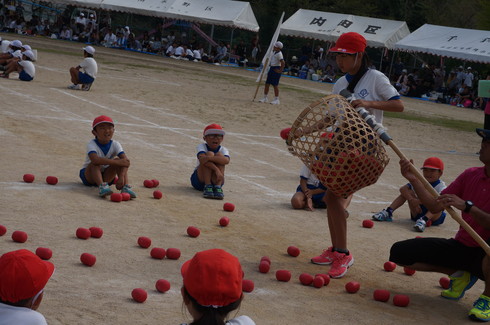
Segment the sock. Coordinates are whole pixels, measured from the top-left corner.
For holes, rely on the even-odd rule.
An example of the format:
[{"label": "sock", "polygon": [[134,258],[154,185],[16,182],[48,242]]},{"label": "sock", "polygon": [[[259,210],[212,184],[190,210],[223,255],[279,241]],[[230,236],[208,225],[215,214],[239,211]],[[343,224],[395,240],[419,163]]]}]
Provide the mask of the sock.
[{"label": "sock", "polygon": [[345,250],[343,249],[333,248],[332,251],[336,251],[340,253],[344,253],[342,254],[348,255],[350,254],[349,250],[345,249]]},{"label": "sock", "polygon": [[390,208],[389,206],[386,210],[391,218],[392,214],[394,211],[391,207]]},{"label": "sock", "polygon": [[425,216],[423,216],[422,219],[427,223],[429,220],[430,219]]}]

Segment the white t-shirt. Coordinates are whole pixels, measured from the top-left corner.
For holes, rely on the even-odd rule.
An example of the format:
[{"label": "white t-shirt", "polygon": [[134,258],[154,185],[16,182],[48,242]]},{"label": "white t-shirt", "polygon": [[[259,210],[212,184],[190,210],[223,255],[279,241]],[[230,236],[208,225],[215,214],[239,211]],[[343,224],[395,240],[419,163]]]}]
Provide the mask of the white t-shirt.
[{"label": "white t-shirt", "polygon": [[317,187],[319,187],[320,183],[320,182],[318,179],[311,171],[306,165],[303,165],[300,171],[300,177],[303,178],[307,179],[307,184]]},{"label": "white t-shirt", "polygon": [[193,53],[193,55],[195,59],[201,59],[201,55],[200,51],[196,50],[194,50]]},{"label": "white t-shirt", "polygon": [[117,37],[114,33],[108,34],[110,33],[107,33],[104,38],[104,42],[108,45],[112,45],[116,43],[117,39]]},{"label": "white t-shirt", "polygon": [[18,62],[19,65],[22,66],[24,71],[33,78],[35,77],[35,67],[33,63],[31,61],[27,60],[23,60]]},{"label": "white t-shirt", "polygon": [[[198,145],[196,149],[197,151],[197,156],[199,156],[199,154],[209,152],[207,151],[212,151],[207,145],[206,143],[202,143]],[[219,152],[220,153],[224,156],[226,157],[230,157],[228,149],[222,146],[219,146],[214,152],[215,154]],[[198,158],[197,161],[196,168],[199,167],[200,163]]]},{"label": "white t-shirt", "polygon": [[47,322],[42,314],[34,310],[25,307],[21,307],[11,306],[6,304],[0,303],[0,325],[12,325],[16,324],[23,325],[47,325]]},{"label": "white t-shirt", "polygon": [[472,87],[473,86],[473,82],[474,76],[471,72],[468,72],[465,77],[464,84],[468,86],[468,87]]},{"label": "white t-shirt", "polygon": [[10,41],[6,40],[2,40],[1,45],[1,52],[4,53],[8,53],[10,48],[9,49]]},{"label": "white t-shirt", "polygon": [[[399,99],[399,94],[395,88],[391,84],[388,78],[384,74],[377,70],[369,69],[360,80],[354,90],[354,95],[356,99],[359,99],[373,101],[387,101],[392,98]],[[347,79],[347,75],[344,75],[334,84],[332,94],[339,94],[341,90],[346,89],[349,83]],[[381,110],[366,108],[375,118],[378,123],[383,123],[383,111]]]},{"label": "white t-shirt", "polygon": [[184,54],[184,50],[182,46],[178,46],[175,50],[175,56],[182,56]]},{"label": "white t-shirt", "polygon": [[86,57],[80,64],[80,67],[84,69],[84,72],[95,79],[98,71],[98,67],[96,62],[94,58],[90,57]]},{"label": "white t-shirt", "polygon": [[[242,315],[233,319],[228,320],[225,324],[226,325],[256,325],[255,323],[250,317]],[[180,325],[188,325],[187,323],[183,323]]]},{"label": "white t-shirt", "polygon": [[279,61],[283,60],[283,55],[281,51],[277,52],[274,52],[271,58],[270,62],[270,66],[274,67],[276,66],[280,66],[281,64],[281,62]]},{"label": "white t-shirt", "polygon": [[[97,139],[92,139],[87,145],[86,156],[85,161],[82,168],[86,168],[90,163],[91,161],[88,155],[95,152],[98,156],[103,158],[112,159],[121,154],[125,152],[124,151],[121,145],[118,141],[112,140],[106,145],[101,145],[95,140]],[[110,165],[103,165],[102,168],[103,169],[107,168]]]}]

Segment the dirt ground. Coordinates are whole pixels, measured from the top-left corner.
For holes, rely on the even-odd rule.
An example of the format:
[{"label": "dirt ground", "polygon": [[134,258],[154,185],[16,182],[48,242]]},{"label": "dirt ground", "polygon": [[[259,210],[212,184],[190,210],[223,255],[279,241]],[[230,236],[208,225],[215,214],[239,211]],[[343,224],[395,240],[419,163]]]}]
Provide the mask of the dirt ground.
[{"label": "dirt ground", "polygon": [[[0,221],[9,230],[0,240],[0,253],[23,248],[34,251],[38,247],[51,247],[56,271],[46,288],[40,310],[51,324],[178,324],[190,318],[182,309],[180,265],[198,251],[211,248],[222,248],[238,256],[242,263],[246,278],[255,281],[255,291],[246,294],[238,314],[248,315],[258,324],[469,324],[466,314],[484,287],[480,281],[458,303],[440,298],[439,274],[419,273],[408,277],[400,267],[390,274],[382,269],[394,241],[415,237],[407,206],[398,209],[394,223],[376,223],[372,229],[362,228],[361,222],[389,204],[405,181],[399,174],[397,157],[391,149],[386,148],[392,160],[377,183],[356,193],[349,209],[348,230],[349,247],[355,258],[355,264],[344,278],[332,280],[328,286],[320,289],[300,285],[298,278],[303,271],[314,274],[328,271],[328,267],[313,265],[308,260],[330,245],[325,209],[312,212],[291,210],[289,201],[299,181],[300,160],[289,153],[278,131],[291,125],[305,106],[331,91],[332,85],[285,77],[281,81],[281,106],[252,102],[258,73],[244,69],[210,65],[97,47],[95,57],[99,65],[99,76],[89,92],[69,90],[69,68],[82,60],[82,44],[39,38],[20,38],[39,51],[35,81],[27,83],[12,79],[0,79],[1,108],[0,131],[1,136]],[[116,120],[116,139],[121,142],[131,162],[129,176],[139,197],[129,202],[115,203],[98,197],[96,189],[83,186],[78,176],[84,157],[86,144],[91,138],[91,121],[102,113]],[[477,154],[481,140],[476,134],[386,117],[384,123],[399,148],[419,166],[428,156],[439,156],[446,164],[443,180],[449,182],[466,168],[480,165]],[[228,131],[223,144],[230,150],[231,162],[226,171],[225,201],[207,200],[190,186],[189,177],[195,165],[195,147],[201,142],[203,126],[216,122]],[[405,98],[406,111],[433,117],[445,117],[476,122],[484,121],[482,112]],[[136,243],[139,235],[152,238],[152,247],[178,247],[183,254],[179,260],[158,260],[150,258],[150,249],[141,249]],[[395,307],[391,300],[386,303],[374,301],[372,296],[374,289],[388,289],[393,294],[408,294],[411,300],[407,308]],[[450,217],[442,226],[428,228],[423,236],[451,237],[459,226]],[[99,239],[80,240],[75,237],[76,228],[102,226],[105,235]],[[144,179],[158,179],[164,196],[160,201],[152,198],[153,189],[143,187]],[[148,300],[142,305],[131,300],[131,292],[135,287],[148,290]],[[268,275],[257,272],[260,259],[265,254],[272,259],[272,267]],[[14,243],[10,237],[14,230],[25,230],[30,237],[25,244]],[[161,277],[171,282],[171,290],[163,295],[155,290],[155,282]],[[84,251],[96,255],[97,262],[92,268],[82,265],[79,258]],[[291,270],[293,279],[287,283],[275,281],[275,271],[279,269]],[[361,282],[361,290],[355,294],[347,294],[343,286],[350,281]],[[294,259],[285,252],[290,244],[299,247],[302,253]],[[188,237],[185,230],[191,225],[201,229],[199,238]],[[34,173],[37,179],[31,185],[21,181],[24,173]],[[235,212],[223,212],[223,201],[236,204]],[[56,186],[46,185],[45,178],[50,175],[60,178]],[[220,227],[218,221],[223,215],[232,219],[228,227]]]}]

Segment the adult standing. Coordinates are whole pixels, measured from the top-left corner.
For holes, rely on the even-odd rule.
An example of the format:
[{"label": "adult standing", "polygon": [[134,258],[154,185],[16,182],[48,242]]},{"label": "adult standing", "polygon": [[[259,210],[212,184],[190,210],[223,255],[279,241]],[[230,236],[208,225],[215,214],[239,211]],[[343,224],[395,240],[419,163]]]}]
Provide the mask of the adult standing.
[{"label": "adult standing", "polygon": [[[373,115],[378,123],[383,123],[383,111],[401,112],[405,109],[399,94],[384,74],[374,69],[369,69],[369,59],[365,51],[367,43],[363,36],[354,32],[341,34],[334,46],[328,51],[335,54],[336,63],[341,71],[345,73],[334,85],[333,94],[339,94],[342,90],[346,89],[353,93],[356,99],[351,102],[353,107],[364,107]],[[341,278],[346,274],[349,267],[355,262],[347,246],[347,224],[346,219],[348,215],[347,208],[353,195],[346,198],[340,197],[327,190],[325,197],[327,208],[327,218],[332,245],[324,250],[322,254],[311,259],[311,263],[322,265],[332,265],[328,274],[333,278]],[[299,137],[312,132],[313,128],[296,131],[295,136]]]},{"label": "adult standing", "polygon": [[[449,289],[442,291],[441,296],[448,299],[458,300],[464,296],[466,290],[471,288],[478,278],[485,281],[485,288],[483,292],[474,304],[468,315],[471,319],[481,321],[490,321],[490,258],[483,249],[469,234],[466,230],[460,227],[454,238],[418,238],[401,241],[394,244],[390,252],[390,261],[420,271],[443,273],[449,275],[451,280]],[[418,178],[410,171],[410,163],[407,159],[400,162],[402,175],[409,180],[422,203],[432,212],[436,212],[450,206],[462,211],[462,219],[486,241],[490,241],[490,129],[476,129],[477,134],[482,137],[479,159],[485,166],[466,169],[461,175],[444,190],[438,198],[434,198],[425,188]]]}]

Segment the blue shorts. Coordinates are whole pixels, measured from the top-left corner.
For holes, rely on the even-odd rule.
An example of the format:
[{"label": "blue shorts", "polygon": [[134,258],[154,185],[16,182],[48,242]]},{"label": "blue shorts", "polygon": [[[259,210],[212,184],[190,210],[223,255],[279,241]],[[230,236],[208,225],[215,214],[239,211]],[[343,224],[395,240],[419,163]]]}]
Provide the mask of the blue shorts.
[{"label": "blue shorts", "polygon": [[84,84],[89,84],[93,83],[95,79],[89,75],[80,71],[79,71],[78,75],[79,81],[79,83]]},{"label": "blue shorts", "polygon": [[19,75],[19,79],[23,81],[32,81],[33,79],[33,77],[28,74],[28,73],[23,70],[21,71],[20,71]]},{"label": "blue shorts", "polygon": [[[325,193],[325,192],[321,193],[315,194],[312,196],[312,200],[315,208],[326,208],[325,202],[323,200]],[[322,189],[326,189],[321,183],[319,187],[312,186],[314,185],[307,184],[307,188],[312,190],[315,189],[321,188]],[[296,192],[302,192],[301,186],[299,185],[296,190]]]},{"label": "blue shorts", "polygon": [[[197,168],[196,168],[190,178],[191,184],[193,187],[195,189],[199,191],[203,191],[204,189],[205,184],[199,180],[197,172]],[[221,185],[224,185],[224,181],[223,184]]]},{"label": "blue shorts", "polygon": [[[92,184],[88,182],[85,176],[85,172],[86,168],[82,168],[79,173],[79,176],[83,184],[87,186],[97,186],[96,184]],[[109,185],[112,185],[114,182],[114,178],[112,181],[108,182]],[[103,173],[102,174],[103,176]]]},{"label": "blue shorts", "polygon": [[[412,221],[416,221],[421,218],[425,216],[428,211],[428,210],[425,206],[421,205],[420,206],[420,207],[422,210],[423,211],[415,216],[411,215],[411,217]],[[439,218],[431,223],[433,224],[431,225],[436,226],[441,224],[445,222],[446,212],[444,211],[442,211]]]},{"label": "blue shorts", "polygon": [[277,86],[279,83],[280,78],[282,74],[274,71],[276,69],[280,69],[280,66],[271,66],[268,73],[266,82],[264,83],[269,84],[275,86]]}]

